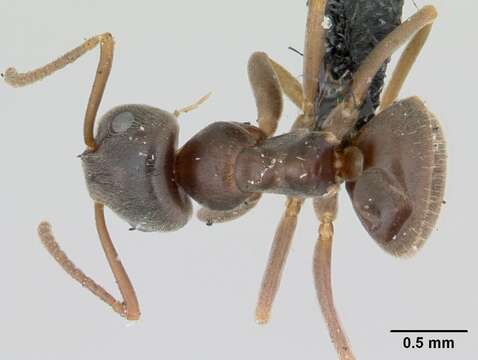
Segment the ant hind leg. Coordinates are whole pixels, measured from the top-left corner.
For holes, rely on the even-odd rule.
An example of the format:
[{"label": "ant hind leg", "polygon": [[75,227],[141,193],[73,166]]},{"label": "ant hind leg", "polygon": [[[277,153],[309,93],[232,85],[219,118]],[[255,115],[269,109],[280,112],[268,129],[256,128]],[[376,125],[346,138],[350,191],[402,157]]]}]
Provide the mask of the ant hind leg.
[{"label": "ant hind leg", "polygon": [[333,344],[334,344],[340,359],[346,359],[351,360],[355,359],[352,353],[348,341],[339,321],[334,305],[331,281],[331,260],[333,233],[333,222],[335,219],[337,211],[337,193],[334,196],[326,198],[318,198],[314,199],[314,207],[316,214],[320,221],[319,234],[319,238],[315,248],[313,260],[313,271],[317,295]]},{"label": "ant hind leg", "polygon": [[429,24],[421,29],[414,37],[403,52],[395,68],[391,78],[384,92],[380,103],[380,107],[379,111],[381,111],[393,103],[397,98],[401,88],[426,41],[432,28],[432,24]]},{"label": "ant hind leg", "polygon": [[353,80],[350,92],[351,95],[336,107],[327,118],[324,123],[324,130],[332,132],[340,141],[354,127],[358,117],[358,110],[361,106],[367,94],[370,84],[369,80],[373,78],[382,65],[398,48],[404,44],[411,38],[410,44],[405,51],[397,66],[389,86],[385,92],[383,100],[385,101],[381,108],[382,109],[394,101],[412,65],[431,29],[431,25],[437,17],[436,9],[433,6],[429,5],[422,8],[407,20],[403,22],[378,43],[363,62],[353,76]]}]

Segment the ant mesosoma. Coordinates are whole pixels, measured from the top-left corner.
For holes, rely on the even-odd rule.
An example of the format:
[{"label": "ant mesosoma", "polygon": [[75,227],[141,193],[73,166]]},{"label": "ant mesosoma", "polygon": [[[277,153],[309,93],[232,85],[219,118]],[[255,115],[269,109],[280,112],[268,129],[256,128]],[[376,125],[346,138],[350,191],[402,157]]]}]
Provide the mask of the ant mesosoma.
[{"label": "ant mesosoma", "polygon": [[[285,69],[262,52],[254,53],[249,60],[248,71],[257,107],[258,127],[245,123],[213,122],[177,150],[178,126],[176,116],[195,107],[206,98],[193,105],[172,113],[144,105],[124,105],[113,108],[100,119],[95,137],[94,126],[98,109],[112,65],[114,42],[110,33],[95,36],[46,66],[21,74],[10,68],[4,74],[5,81],[14,86],[24,86],[40,80],[71,63],[96,46],[100,45],[100,58],[84,121],[84,141],[87,149],[80,155],[89,192],[94,202],[96,225],[100,240],[123,298],[120,302],[76,267],[59,247],[47,222],[40,223],[38,232],[43,244],[67,273],[120,314],[131,321],[140,317],[139,304],[132,285],[116,253],[105,224],[104,206],[109,207],[134,228],[143,231],[174,231],[185,225],[192,213],[191,198],[203,206],[197,217],[208,224],[232,220],[243,215],[256,205],[264,192],[287,195],[287,206],[276,232],[258,300],[256,318],[259,323],[267,323],[302,203],[312,197],[320,225],[313,266],[318,298],[334,344],[341,359],[354,358],[334,308],[330,274],[333,223],[337,210],[337,192],[344,181],[355,210],[365,228],[384,250],[396,256],[407,256],[416,252],[428,237],[438,215],[443,196],[446,168],[445,142],[438,122],[417,96],[396,102],[400,89],[428,35],[436,15],[434,7],[426,6],[400,25],[402,0],[371,2],[355,8],[354,20],[350,16],[350,8],[357,5],[343,0],[309,0],[302,85]],[[274,137],[282,109],[282,92],[303,111],[289,133]],[[409,42],[383,95],[379,100],[387,59],[410,38]],[[352,42],[344,45],[348,35]]]}]

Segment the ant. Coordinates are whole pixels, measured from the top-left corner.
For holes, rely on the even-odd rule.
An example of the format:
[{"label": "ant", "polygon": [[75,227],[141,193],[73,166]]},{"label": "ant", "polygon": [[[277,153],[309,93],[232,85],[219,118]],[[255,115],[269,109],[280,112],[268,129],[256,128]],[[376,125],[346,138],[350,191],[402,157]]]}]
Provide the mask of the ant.
[{"label": "ant", "polygon": [[[94,131],[97,112],[112,67],[114,44],[112,34],[98,34],[46,66],[21,74],[13,68],[6,69],[3,79],[12,86],[25,86],[40,80],[63,68],[97,46],[100,46],[100,59],[86,110],[83,134],[86,150],[80,155],[90,196],[93,200],[97,233],[123,298],[120,302],[74,265],[60,248],[47,221],[39,224],[37,233],[47,250],[68,274],[128,320],[140,318],[139,304],[133,287],[113,245],[105,223],[104,206],[109,207],[135,229],[142,231],[174,231],[184,226],[193,213],[190,197],[202,206],[198,213],[199,219],[208,224],[230,221],[244,215],[258,203],[263,192],[287,195],[286,209],[277,229],[259,295],[256,318],[259,323],[267,323],[302,205],[307,198],[312,198],[320,225],[313,265],[318,299],[332,339],[340,359],[355,359],[338,318],[333,302],[330,271],[333,222],[337,213],[337,196],[341,183],[345,184],[358,217],[372,238],[386,251],[397,256],[412,256],[424,243],[436,222],[443,199],[446,169],[446,145],[439,123],[417,96],[397,101],[398,94],[415,60],[425,43],[437,14],[434,6],[425,6],[400,25],[402,0],[393,0],[356,9],[352,20],[349,11],[354,5],[343,0],[309,0],[308,5],[302,84],[279,64],[260,51],[251,55],[248,65],[248,72],[257,107],[257,127],[248,123],[216,122],[203,129],[178,149],[178,116],[199,106],[207,97],[173,113],[144,105],[124,105],[115,107],[100,118],[95,136]],[[274,136],[282,111],[282,92],[302,111],[287,134]],[[386,64],[391,55],[408,41],[384,94],[380,97]],[[353,21],[362,22],[376,42],[372,44],[356,24],[357,42],[344,45],[346,28]],[[380,16],[379,25],[371,25],[373,16]]]}]

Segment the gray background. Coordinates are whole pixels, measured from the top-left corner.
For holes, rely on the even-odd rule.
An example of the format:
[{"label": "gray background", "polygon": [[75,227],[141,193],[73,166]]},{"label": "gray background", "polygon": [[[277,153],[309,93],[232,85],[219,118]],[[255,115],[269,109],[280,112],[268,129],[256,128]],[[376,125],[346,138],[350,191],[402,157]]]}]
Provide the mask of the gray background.
[{"label": "gray background", "polygon": [[[96,50],[69,68],[29,88],[13,89],[0,83],[1,119],[1,225],[0,278],[1,284],[0,359],[291,359],[333,359],[335,355],[316,300],[311,270],[312,252],[318,228],[309,203],[304,207],[269,326],[256,326],[253,316],[256,298],[274,230],[283,208],[284,197],[268,195],[251,214],[230,224],[207,227],[193,218],[185,228],[174,233],[127,232],[128,226],[108,211],[107,219],[111,233],[139,296],[144,317],[131,326],[66,276],[43,249],[34,230],[41,219],[51,220],[60,243],[78,266],[116,294],[115,286],[95,234],[92,211],[77,154],[83,151],[82,119],[98,57]],[[443,124],[450,152],[446,201],[437,226],[423,250],[411,260],[395,259],[381,251],[362,228],[346,194],[342,192],[333,253],[333,285],[337,308],[358,359],[461,359],[477,357],[477,316],[476,253],[476,160],[476,23],[477,3],[471,0],[433,1],[441,13],[430,38],[400,96],[420,95]],[[99,113],[121,103],[144,103],[170,110],[187,105],[212,89],[213,97],[198,110],[181,118],[181,144],[210,122],[221,120],[255,121],[255,108],[246,73],[247,58],[254,50],[264,50],[299,77],[303,59],[286,48],[290,45],[302,50],[306,10],[305,1],[132,1],[125,2],[61,1],[0,1],[1,25],[1,69],[13,65],[24,71],[43,64],[80,43],[85,38],[104,31],[112,31],[117,43],[113,70]],[[454,335],[456,350],[403,350],[402,335],[388,333],[391,328],[469,328],[470,334]],[[288,104],[279,130],[286,132],[298,112]],[[406,0],[405,15],[415,12],[412,1]]]}]

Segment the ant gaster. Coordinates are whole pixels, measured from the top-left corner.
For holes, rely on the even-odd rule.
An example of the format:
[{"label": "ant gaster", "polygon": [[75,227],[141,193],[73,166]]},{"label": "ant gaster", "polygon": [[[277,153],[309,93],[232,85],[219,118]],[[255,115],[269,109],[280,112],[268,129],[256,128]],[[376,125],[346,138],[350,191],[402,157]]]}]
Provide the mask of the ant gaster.
[{"label": "ant gaster", "polygon": [[[259,323],[267,322],[300,210],[305,199],[312,198],[320,225],[313,266],[318,298],[333,342],[341,359],[355,359],[341,327],[333,304],[330,273],[333,224],[337,210],[337,194],[341,184],[345,182],[355,210],[365,228],[381,247],[393,255],[406,256],[413,254],[423,245],[435,222],[443,199],[446,164],[445,142],[438,122],[420,99],[414,97],[396,102],[399,91],[430,31],[437,12],[432,6],[425,6],[406,21],[389,29],[355,69],[344,91],[330,87],[330,49],[326,49],[326,41],[333,43],[334,30],[327,31],[325,12],[333,13],[339,1],[330,1],[326,10],[326,0],[309,0],[302,85],[280,65],[261,52],[254,53],[249,60],[248,71],[258,110],[258,127],[246,123],[216,122],[206,127],[177,150],[178,126],[176,116],[193,108],[198,104],[172,113],[144,105],[124,105],[113,108],[100,119],[95,137],[94,125],[98,109],[112,65],[114,41],[109,32],[93,37],[58,59],[36,70],[20,74],[10,67],[4,74],[5,81],[14,86],[23,86],[38,81],[73,62],[88,51],[100,44],[100,60],[85,115],[84,138],[86,149],[81,157],[88,189],[94,203],[96,225],[100,240],[124,300],[118,301],[73,264],[59,247],[47,222],[39,224],[38,232],[43,244],[67,273],[127,319],[139,319],[139,304],[132,285],[118,257],[106,227],[103,208],[107,206],[136,229],[144,231],[170,231],[179,229],[187,223],[192,211],[190,197],[203,206],[197,217],[206,223],[225,222],[243,215],[256,205],[264,191],[288,196],[286,210],[277,229],[258,300],[256,318]],[[376,113],[375,104],[364,117],[363,110],[373,95],[374,79],[392,54],[410,39],[409,44],[399,61]],[[282,110],[282,92],[303,111],[288,134],[274,136]],[[332,107],[326,90],[335,91]]]}]

